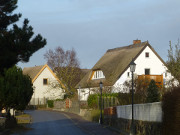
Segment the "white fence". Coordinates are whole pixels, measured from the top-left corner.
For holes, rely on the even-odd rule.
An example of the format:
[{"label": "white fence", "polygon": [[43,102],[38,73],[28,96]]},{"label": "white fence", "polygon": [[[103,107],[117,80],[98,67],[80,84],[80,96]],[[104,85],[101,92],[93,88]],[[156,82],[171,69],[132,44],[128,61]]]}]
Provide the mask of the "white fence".
[{"label": "white fence", "polygon": [[[139,104],[134,104],[134,119],[137,120],[148,121],[157,122],[161,122],[162,120],[162,111],[161,102],[155,102],[155,103]],[[123,106],[117,106],[117,117],[120,118],[128,119],[132,119],[132,105],[125,105]]]}]

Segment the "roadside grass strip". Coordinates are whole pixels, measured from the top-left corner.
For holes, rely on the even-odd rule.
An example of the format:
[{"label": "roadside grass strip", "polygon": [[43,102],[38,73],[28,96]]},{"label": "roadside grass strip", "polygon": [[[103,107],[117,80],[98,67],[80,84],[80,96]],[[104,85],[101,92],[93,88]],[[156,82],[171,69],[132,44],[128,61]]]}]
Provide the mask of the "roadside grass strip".
[{"label": "roadside grass strip", "polygon": [[28,124],[32,122],[32,120],[31,116],[27,114],[22,114],[24,115],[15,116],[18,124]]}]

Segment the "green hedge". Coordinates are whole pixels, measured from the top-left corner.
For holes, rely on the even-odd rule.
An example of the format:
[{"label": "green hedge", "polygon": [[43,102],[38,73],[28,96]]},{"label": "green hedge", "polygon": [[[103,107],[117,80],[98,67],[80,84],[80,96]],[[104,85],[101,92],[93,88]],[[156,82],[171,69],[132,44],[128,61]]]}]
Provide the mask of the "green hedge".
[{"label": "green hedge", "polygon": [[53,108],[54,106],[54,101],[52,100],[48,100],[47,103],[49,108]]},{"label": "green hedge", "polygon": [[[127,105],[132,103],[132,93],[112,93],[110,94],[102,94],[103,102],[103,108],[106,107],[104,108],[116,105]],[[93,95],[89,95],[87,102],[88,102],[88,107],[91,108],[98,108],[100,104],[101,103],[98,103],[100,99],[100,94],[91,94]],[[143,96],[138,93],[134,93],[134,104],[136,104],[145,103],[146,99],[147,98]],[[118,100],[118,104],[114,102],[116,101],[114,100]]]},{"label": "green hedge", "polygon": [[[119,103],[119,105],[128,105],[132,103],[132,93],[118,93],[118,98],[117,96]],[[146,96],[145,98],[144,96],[139,94],[140,93],[134,93],[134,104],[138,104],[145,103]]]},{"label": "green hedge", "polygon": [[98,95],[96,94],[91,94],[93,95],[89,95],[87,102],[88,102],[88,107],[93,108],[98,108]]},{"label": "green hedge", "polygon": [[[100,94],[91,94],[93,95],[89,95],[87,102],[88,102],[88,107],[91,108],[98,108],[100,105],[100,103],[98,103],[100,99]],[[113,101],[114,102],[116,102],[114,100],[116,100],[114,99],[118,97],[118,93],[113,93],[111,94],[102,94],[103,101],[103,105],[104,107],[102,108],[106,107],[107,101],[108,103],[107,99],[109,98],[113,98]],[[112,107],[114,104],[115,103],[109,103],[111,104]]]}]

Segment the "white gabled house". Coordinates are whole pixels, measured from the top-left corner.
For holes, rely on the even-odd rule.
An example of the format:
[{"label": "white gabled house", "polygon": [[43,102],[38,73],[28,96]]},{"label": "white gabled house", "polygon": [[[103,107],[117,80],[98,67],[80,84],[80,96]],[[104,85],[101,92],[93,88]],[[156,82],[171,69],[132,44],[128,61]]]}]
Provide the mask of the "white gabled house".
[{"label": "white gabled house", "polygon": [[43,104],[47,102],[45,101],[48,99],[53,99],[51,100],[58,99],[63,99],[64,97],[65,91],[65,87],[62,83],[57,77],[47,64],[45,65],[38,66],[32,67],[28,67],[23,69],[23,74],[28,75],[29,75],[32,80],[32,81],[34,88],[34,92],[32,96],[32,98],[30,102],[31,105]]},{"label": "white gabled house", "polygon": [[149,43],[148,41],[144,42],[141,42],[141,40],[134,40],[132,45],[112,49],[108,50],[94,66],[84,77],[79,83],[76,87],[77,88],[80,99],[81,100],[87,100],[88,96],[93,93],[97,90],[99,89],[99,85],[100,81],[102,81],[104,85],[111,88],[113,93],[114,92],[128,92],[125,89],[124,82],[127,81],[131,80],[131,74],[129,65],[133,58],[136,65],[135,76],[146,76],[150,75],[152,80],[159,76],[162,78],[160,83],[162,83],[162,85],[165,85],[167,81],[172,79],[173,78],[169,72],[167,72],[167,68],[165,63],[163,60],[152,47]]}]

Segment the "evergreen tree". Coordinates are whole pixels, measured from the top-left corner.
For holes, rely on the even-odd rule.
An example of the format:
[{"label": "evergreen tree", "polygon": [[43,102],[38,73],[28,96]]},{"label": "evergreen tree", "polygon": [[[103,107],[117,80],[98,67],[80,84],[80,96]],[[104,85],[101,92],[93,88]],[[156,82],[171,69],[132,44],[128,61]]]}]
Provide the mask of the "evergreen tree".
[{"label": "evergreen tree", "polygon": [[35,52],[46,45],[46,40],[42,38],[43,37],[39,34],[36,36],[34,36],[33,28],[27,24],[29,23],[28,19],[25,19],[22,27],[20,27],[15,24],[19,19],[21,16],[21,14],[13,14],[13,12],[17,7],[17,1],[19,0],[0,0],[0,64],[0,72],[3,72],[4,68],[9,68],[13,66],[19,62],[28,62],[30,57]]},{"label": "evergreen tree", "polygon": [[158,102],[160,101],[160,94],[157,86],[154,80],[151,80],[151,81],[147,89],[147,96],[146,101],[147,103]]},{"label": "evergreen tree", "polygon": [[15,66],[11,68],[10,68],[4,72],[4,77],[1,77],[0,80],[1,88],[3,89],[0,89],[0,100],[1,108],[5,108],[8,109],[13,108],[19,110],[24,110],[27,105],[31,99],[33,92],[33,87],[32,82],[29,76],[23,75],[22,70],[20,69]]}]

